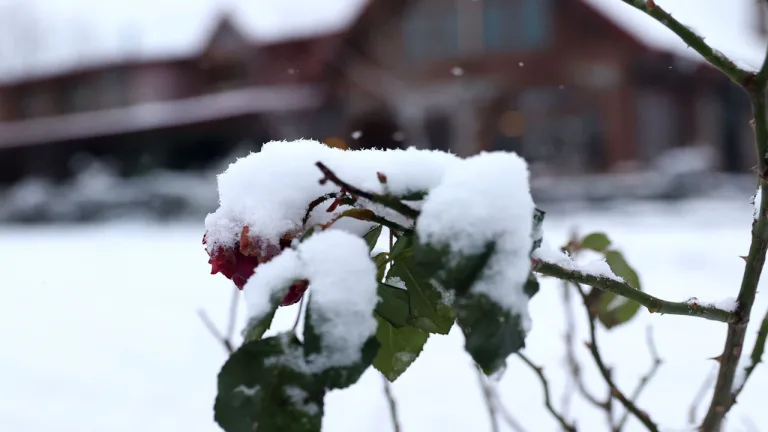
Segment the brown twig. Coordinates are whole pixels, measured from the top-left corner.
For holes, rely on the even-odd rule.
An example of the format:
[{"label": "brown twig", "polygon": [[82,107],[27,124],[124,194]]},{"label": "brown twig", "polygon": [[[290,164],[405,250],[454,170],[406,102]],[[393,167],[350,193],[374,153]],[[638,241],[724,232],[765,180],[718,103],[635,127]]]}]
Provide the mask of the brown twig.
[{"label": "brown twig", "polygon": [[215,339],[221,343],[225,350],[228,354],[232,354],[234,350],[233,344],[228,339],[223,336],[210,319],[207,314],[203,309],[198,310],[198,314],[201,319],[206,327]]},{"label": "brown twig", "polygon": [[[655,375],[662,364],[662,360],[659,356],[653,337],[652,327],[648,325],[647,330],[646,337],[648,348],[652,358],[652,365],[648,371],[641,379],[631,396],[631,400],[636,404],[639,397],[645,388]],[[629,416],[629,411],[625,411],[614,430],[618,432],[622,430]]]},{"label": "brown twig", "polygon": [[582,298],[587,309],[590,335],[590,341],[587,346],[597,366],[613,397],[629,412],[633,415],[651,432],[659,432],[659,428],[650,418],[647,413],[638,408],[636,404],[624,395],[616,385],[611,375],[611,372],[605,364],[601,353],[597,344],[596,329],[596,317],[593,311],[589,308],[587,296],[579,284],[575,284]]},{"label": "brown twig", "polygon": [[324,176],[320,181],[321,184],[330,181],[350,193],[386,207],[414,220],[419,216],[419,212],[401,201],[398,198],[391,195],[378,194],[362,190],[342,180],[331,170],[327,166],[321,162],[317,162],[316,166],[320,169]]},{"label": "brown twig", "polygon": [[563,429],[569,432],[576,432],[577,430],[574,425],[568,423],[562,415],[556,411],[552,404],[550,394],[549,383],[541,367],[535,365],[525,354],[518,352],[517,354],[523,361],[526,364],[536,373],[542,385],[544,393],[545,405],[548,410],[553,416],[559,422]]},{"label": "brown twig", "polygon": [[397,408],[396,401],[393,392],[392,392],[390,383],[384,375],[382,375],[383,384],[385,396],[387,400],[394,432],[401,432],[401,428]]},{"label": "brown twig", "polygon": [[701,403],[714,382],[716,378],[717,374],[717,370],[713,369],[702,383],[694,397],[689,408],[688,416],[689,418],[689,422],[692,424],[696,423],[696,411],[698,407]]},{"label": "brown twig", "polygon": [[302,219],[302,226],[305,228],[314,209],[321,204],[329,199],[333,199],[338,198],[338,193],[328,193],[317,198],[312,201],[308,206],[304,216]]}]

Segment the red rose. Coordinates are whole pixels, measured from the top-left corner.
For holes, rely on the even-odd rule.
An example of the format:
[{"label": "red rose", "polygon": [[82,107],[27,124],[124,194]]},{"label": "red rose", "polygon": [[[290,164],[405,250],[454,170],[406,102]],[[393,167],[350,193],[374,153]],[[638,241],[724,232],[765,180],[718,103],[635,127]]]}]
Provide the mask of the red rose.
[{"label": "red rose", "polygon": [[[279,245],[268,243],[259,237],[253,238],[249,235],[249,227],[245,226],[242,230],[240,240],[231,248],[220,247],[212,253],[208,251],[211,268],[211,274],[221,273],[227,278],[234,282],[237,287],[242,290],[248,280],[254,273],[258,265],[269,261],[276,256],[284,249],[290,246],[291,241],[295,234],[289,233],[281,237]],[[308,281],[298,281],[291,286],[288,293],[280,305],[285,306],[297,303],[302,297],[308,286]],[[206,235],[203,235],[203,244],[206,245]]]}]

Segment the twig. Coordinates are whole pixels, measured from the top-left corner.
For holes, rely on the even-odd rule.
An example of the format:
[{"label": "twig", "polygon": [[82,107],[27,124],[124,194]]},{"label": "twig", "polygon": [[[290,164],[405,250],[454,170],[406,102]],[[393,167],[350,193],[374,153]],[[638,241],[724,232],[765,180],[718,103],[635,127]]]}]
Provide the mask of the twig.
[{"label": "twig", "polygon": [[750,362],[744,369],[744,373],[742,381],[733,392],[733,399],[735,400],[742,391],[747,380],[751,375],[758,364],[762,362],[762,356],[764,352],[766,343],[766,339],[768,339],[768,312],[766,312],[765,316],[764,316],[759,329],[756,341],[751,353]]},{"label": "twig", "polygon": [[579,284],[575,284],[584,302],[589,319],[590,341],[587,345],[604,380],[608,386],[613,397],[617,399],[622,404],[626,410],[632,414],[651,432],[659,432],[658,426],[651,420],[647,413],[638,408],[635,403],[626,397],[619,389],[616,385],[611,376],[611,372],[605,364],[597,344],[595,317],[594,313],[589,308],[587,296]]},{"label": "twig", "polygon": [[475,366],[475,368],[480,386],[483,394],[484,400],[488,412],[489,420],[490,418],[491,430],[493,432],[499,432],[499,428],[497,416],[496,409],[491,391],[488,387],[488,385],[485,381],[483,372],[479,367]]},{"label": "twig", "polygon": [[688,412],[689,422],[692,424],[696,423],[696,411],[699,406],[709,390],[716,378],[717,374],[714,368],[707,376],[707,377],[702,383],[693,399],[689,408],[689,414]]},{"label": "twig", "polygon": [[674,18],[661,7],[656,4],[653,0],[622,0],[623,2],[636,8],[644,12],[665,26],[679,37],[691,48],[700,54],[712,65],[718,69],[736,83],[744,86],[755,75],[740,68],[732,61],[720,52],[714,49],[707,44],[702,37],[698,35],[686,26]]},{"label": "twig", "polygon": [[401,430],[397,408],[396,403],[394,396],[392,392],[390,383],[384,375],[382,375],[383,384],[385,396],[387,400],[394,432],[400,432]]},{"label": "twig", "polygon": [[312,212],[315,208],[324,202],[330,199],[338,198],[338,193],[328,193],[313,200],[308,206],[304,216],[302,219],[302,225],[305,229]]},{"label": "twig", "polygon": [[391,209],[411,219],[415,219],[419,216],[419,212],[401,201],[397,198],[391,195],[385,195],[364,191],[354,186],[347,183],[342,180],[322,162],[317,162],[316,165],[322,172],[324,176],[320,181],[321,184],[330,181],[350,193],[356,195],[383,206]]},{"label": "twig", "polygon": [[566,321],[566,332],[565,336],[566,346],[566,358],[570,372],[576,388],[583,397],[594,406],[602,410],[606,409],[609,401],[601,401],[595,396],[589,392],[582,378],[581,367],[577,360],[574,347],[575,345],[575,337],[574,333],[575,323],[571,307],[571,303],[569,286],[569,282],[564,281],[563,286]]},{"label": "twig", "polygon": [[[652,326],[647,326],[647,345],[652,358],[652,364],[649,370],[641,379],[631,396],[632,403],[637,403],[637,401],[642,392],[657,372],[662,363],[662,361],[658,354],[658,352],[653,337]],[[629,411],[625,411],[617,425],[615,431],[617,432],[622,430],[629,416]]]},{"label": "twig", "polygon": [[492,422],[495,422],[495,416],[493,412],[497,415],[501,415],[506,424],[515,432],[525,432],[525,428],[514,418],[504,405],[495,386],[488,379],[479,367],[475,364],[474,366],[477,372],[479,381],[485,397],[486,403],[490,405],[488,408],[490,414],[492,418]]},{"label": "twig", "polygon": [[704,305],[688,302],[673,302],[660,299],[635,288],[626,283],[611,279],[592,275],[573,270],[569,270],[554,264],[539,260],[535,260],[533,270],[543,275],[550,276],[575,283],[588,285],[601,290],[612,292],[620,296],[637,302],[644,306],[652,313],[657,313],[675,315],[693,316],[715,321],[730,323],[738,319],[737,313],[724,310],[711,305]]},{"label": "twig", "polygon": [[302,311],[304,304],[306,296],[302,296],[299,303],[298,308],[293,326],[292,327],[292,331],[295,332],[298,327],[299,322],[302,315]]},{"label": "twig", "polygon": [[226,338],[222,335],[210,319],[204,310],[198,309],[198,314],[206,327],[215,339],[221,343],[225,350],[230,354],[234,353],[234,348],[231,342]]},{"label": "twig", "polygon": [[545,400],[545,405],[548,410],[555,418],[559,422],[563,429],[569,432],[576,432],[577,429],[566,421],[564,417],[555,410],[551,402],[549,384],[547,379],[543,372],[542,368],[535,365],[525,354],[518,352],[517,354],[537,375],[542,384]]}]

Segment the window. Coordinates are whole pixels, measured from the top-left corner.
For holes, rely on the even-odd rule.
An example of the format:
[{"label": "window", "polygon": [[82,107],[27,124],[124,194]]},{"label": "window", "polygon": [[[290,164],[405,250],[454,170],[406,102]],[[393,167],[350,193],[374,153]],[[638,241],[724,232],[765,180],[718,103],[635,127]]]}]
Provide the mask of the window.
[{"label": "window", "polygon": [[410,59],[415,61],[424,60],[430,60],[449,59],[457,56],[459,52],[459,26],[457,8],[454,0],[443,0],[435,3],[427,1],[418,3],[406,18],[404,24],[404,43],[407,54]]},{"label": "window", "polygon": [[87,85],[81,82],[75,82],[65,86],[64,99],[64,111],[68,113],[80,112],[91,108],[90,103],[92,102],[90,92]]},{"label": "window", "polygon": [[520,51],[539,50],[547,47],[551,41],[553,29],[552,21],[553,15],[552,0],[485,0],[483,18],[484,43],[486,50],[505,51]]},{"label": "window", "polygon": [[112,108],[126,106],[129,102],[130,97],[129,90],[129,84],[127,71],[123,70],[111,70],[104,72],[101,78],[101,90],[102,106],[99,108]]},{"label": "window", "polygon": [[639,92],[636,101],[637,125],[637,143],[639,156],[646,162],[650,162],[666,150],[680,145],[679,114],[674,100],[671,95],[661,90],[644,89]]},{"label": "window", "polygon": [[44,116],[52,113],[52,99],[50,94],[42,90],[34,90],[27,93],[23,94],[19,105],[20,113],[22,118],[31,118]]}]

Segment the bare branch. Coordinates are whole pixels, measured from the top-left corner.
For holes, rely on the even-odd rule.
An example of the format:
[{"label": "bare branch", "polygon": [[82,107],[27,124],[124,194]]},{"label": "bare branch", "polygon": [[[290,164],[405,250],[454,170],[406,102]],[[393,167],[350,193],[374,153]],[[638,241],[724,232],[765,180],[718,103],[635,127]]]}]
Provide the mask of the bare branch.
[{"label": "bare branch", "polygon": [[396,404],[396,401],[392,392],[390,383],[382,373],[383,384],[385,396],[387,400],[393,427],[393,432],[401,432],[401,428]]},{"label": "bare branch", "polygon": [[569,432],[576,432],[577,430],[573,425],[568,423],[563,416],[556,411],[552,405],[549,386],[549,383],[541,367],[535,365],[525,354],[518,352],[517,354],[523,361],[526,364],[535,372],[542,384],[545,398],[545,405],[548,410],[555,418],[559,422],[563,429]]},{"label": "bare branch", "polygon": [[215,339],[221,343],[227,353],[231,354],[234,352],[234,348],[232,344],[228,339],[223,336],[210,319],[207,314],[203,309],[198,310],[198,314],[201,319],[203,323]]},{"label": "bare branch", "polygon": [[696,394],[693,399],[689,408],[689,422],[692,424],[696,423],[696,411],[698,407],[701,403],[714,382],[717,376],[716,369],[713,369],[707,376],[707,377],[702,383]]},{"label": "bare branch", "polygon": [[587,345],[603,378],[610,389],[611,395],[619,401],[627,411],[634,415],[650,432],[659,432],[659,428],[650,418],[647,413],[637,407],[634,402],[625,396],[616,385],[607,366],[605,364],[597,344],[596,332],[595,315],[589,308],[587,296],[579,284],[575,284],[584,302],[589,319],[590,341]]},{"label": "bare branch", "polygon": [[488,385],[485,381],[484,375],[482,371],[479,367],[475,365],[475,368],[480,386],[483,394],[484,400],[488,413],[491,425],[491,432],[500,432],[494,400],[492,393]]},{"label": "bare branch", "polygon": [[[631,399],[635,404],[642,392],[657,372],[661,365],[662,361],[658,354],[653,336],[652,327],[648,325],[646,337],[648,348],[652,358],[652,364],[649,370],[641,379],[631,396]],[[616,432],[621,431],[623,428],[629,416],[629,411],[625,411],[615,429]]]}]

